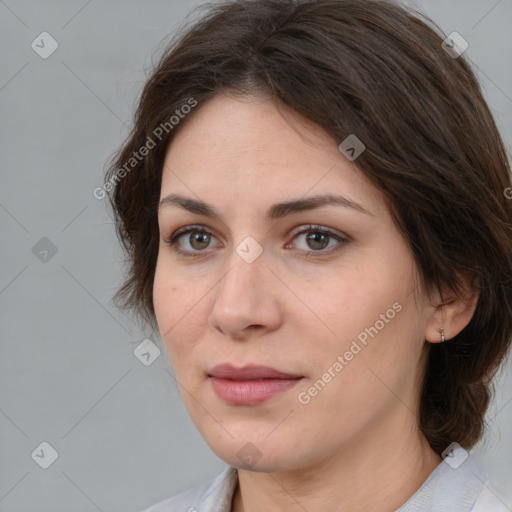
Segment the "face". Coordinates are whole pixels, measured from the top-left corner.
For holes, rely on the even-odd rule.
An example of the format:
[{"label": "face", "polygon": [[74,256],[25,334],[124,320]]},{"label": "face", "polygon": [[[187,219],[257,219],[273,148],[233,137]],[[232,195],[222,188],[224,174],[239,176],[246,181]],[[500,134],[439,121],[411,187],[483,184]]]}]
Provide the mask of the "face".
[{"label": "face", "polygon": [[[168,150],[163,171],[158,219],[161,238],[154,282],[154,305],[159,328],[190,416],[212,450],[229,465],[263,471],[291,469],[313,465],[348,450],[367,439],[375,439],[415,418],[410,412],[418,398],[425,352],[425,330],[432,310],[417,292],[417,272],[410,249],[393,223],[380,192],[371,185],[324,131],[281,105],[278,112],[272,101],[261,96],[239,97],[218,94],[193,113],[180,128]],[[329,195],[337,200],[321,202]]]}]

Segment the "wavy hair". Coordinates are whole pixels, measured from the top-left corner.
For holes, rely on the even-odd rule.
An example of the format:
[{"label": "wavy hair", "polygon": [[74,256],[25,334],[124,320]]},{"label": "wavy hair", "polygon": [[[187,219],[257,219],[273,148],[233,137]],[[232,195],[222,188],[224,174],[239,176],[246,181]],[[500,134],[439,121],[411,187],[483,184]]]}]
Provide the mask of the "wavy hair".
[{"label": "wavy hair", "polygon": [[[357,160],[357,166],[384,196],[395,223],[409,245],[427,291],[448,287],[462,294],[459,272],[470,273],[479,279],[479,299],[472,320],[457,336],[442,344],[431,344],[420,400],[419,427],[438,455],[454,440],[468,450],[483,436],[493,379],[512,341],[512,201],[504,197],[511,186],[510,165],[504,144],[476,78],[464,56],[450,55],[442,45],[445,35],[430,19],[387,0],[238,0],[206,5],[208,11],[180,32],[164,50],[140,96],[131,133],[109,163],[105,176],[117,234],[125,250],[128,265],[125,280],[113,299],[117,307],[134,309],[142,320],[156,327],[152,293],[159,243],[157,211],[165,153],[175,134],[186,122],[186,118],[171,128],[170,119],[194,101],[196,111],[208,99],[223,90],[268,93],[326,130],[338,143],[354,133],[367,147]],[[149,151],[140,151],[151,140],[156,144]]]}]

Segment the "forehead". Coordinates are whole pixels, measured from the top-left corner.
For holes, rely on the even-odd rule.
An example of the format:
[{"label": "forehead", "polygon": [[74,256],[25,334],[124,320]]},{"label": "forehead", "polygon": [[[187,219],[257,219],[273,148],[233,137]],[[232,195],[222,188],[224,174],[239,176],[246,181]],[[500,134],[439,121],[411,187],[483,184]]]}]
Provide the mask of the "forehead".
[{"label": "forehead", "polygon": [[381,194],[365,177],[354,162],[349,161],[338,149],[338,144],[323,129],[281,103],[276,106],[267,96],[246,96],[218,94],[203,104],[189,116],[177,132],[167,151],[162,176],[161,198],[172,192],[187,193],[201,197],[223,192],[224,199],[251,200],[268,203],[285,199],[338,192],[360,203],[379,203],[377,209],[383,207]]}]

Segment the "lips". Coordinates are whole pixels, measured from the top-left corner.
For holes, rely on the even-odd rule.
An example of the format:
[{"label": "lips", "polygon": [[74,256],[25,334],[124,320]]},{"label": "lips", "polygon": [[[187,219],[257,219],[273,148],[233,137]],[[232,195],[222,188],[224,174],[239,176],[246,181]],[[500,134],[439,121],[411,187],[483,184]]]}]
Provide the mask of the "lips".
[{"label": "lips", "polygon": [[216,366],[208,373],[209,379],[216,394],[225,402],[230,405],[256,405],[264,402],[275,396],[288,390],[295,386],[303,377],[299,375],[282,372],[273,368],[262,366],[246,366],[241,368],[237,368],[230,364],[221,364]]},{"label": "lips", "polygon": [[253,365],[240,368],[237,368],[230,364],[219,364],[212,369],[209,373],[209,376],[219,378],[243,381],[265,379],[292,379],[301,378],[302,376],[282,372],[270,367]]}]

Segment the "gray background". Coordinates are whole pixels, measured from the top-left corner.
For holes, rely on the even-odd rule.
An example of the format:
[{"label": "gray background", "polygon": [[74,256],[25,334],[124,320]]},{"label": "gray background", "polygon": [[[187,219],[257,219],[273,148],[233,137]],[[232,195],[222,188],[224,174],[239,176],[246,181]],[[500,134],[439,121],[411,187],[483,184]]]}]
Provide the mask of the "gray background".
[{"label": "gray background", "polygon": [[[103,163],[127,133],[135,102],[163,38],[173,33],[197,3],[180,0],[119,1],[0,0],[1,73],[0,77],[1,127],[1,159],[0,220],[2,233],[0,279],[1,322],[0,393],[0,512],[138,511],[220,472],[225,464],[211,453],[185,412],[162,343],[153,333],[140,331],[135,322],[112,306],[111,298],[122,277],[121,253],[104,200],[95,200],[91,191],[102,183]],[[512,136],[512,1],[424,0],[413,4],[433,18],[447,34],[456,30],[470,43],[466,54],[481,81],[487,98],[510,151]],[[512,374],[510,358],[498,379],[496,396],[488,415],[490,435],[473,450],[489,472],[491,479],[512,508]],[[132,352],[147,337],[161,347],[163,353],[147,367]],[[30,455],[45,440],[58,452],[58,457],[48,469],[42,469]],[[60,46],[48,59],[42,59],[30,45],[45,30]],[[58,251],[36,254],[49,245],[46,236]]]}]

